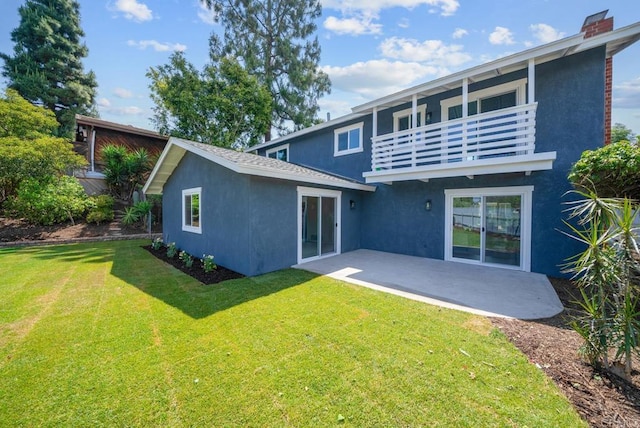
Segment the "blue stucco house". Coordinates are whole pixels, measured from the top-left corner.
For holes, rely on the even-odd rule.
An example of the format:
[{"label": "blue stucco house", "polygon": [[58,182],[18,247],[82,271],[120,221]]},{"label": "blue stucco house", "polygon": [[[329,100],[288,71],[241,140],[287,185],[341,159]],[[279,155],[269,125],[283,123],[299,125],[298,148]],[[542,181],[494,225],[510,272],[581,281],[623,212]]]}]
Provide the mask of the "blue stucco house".
[{"label": "blue stucco house", "polygon": [[144,188],[145,194],[163,194],[163,238],[194,255],[214,254],[218,263],[246,275],[255,275],[356,249],[367,249],[557,275],[563,262],[580,250],[576,243],[561,234],[565,194],[571,188],[566,174],[584,150],[598,148],[610,138],[612,56],[640,39],[640,23],[613,31],[613,19],[602,14],[589,17],[579,34],[446,76],[354,107],[348,115],[254,146],[242,153],[171,137]]}]

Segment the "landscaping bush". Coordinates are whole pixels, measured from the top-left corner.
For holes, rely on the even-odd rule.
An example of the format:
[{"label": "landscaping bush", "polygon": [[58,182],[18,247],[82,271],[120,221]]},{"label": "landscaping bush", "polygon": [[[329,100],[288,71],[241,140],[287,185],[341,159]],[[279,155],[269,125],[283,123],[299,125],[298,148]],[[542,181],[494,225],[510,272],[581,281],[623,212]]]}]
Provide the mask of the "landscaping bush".
[{"label": "landscaping bush", "polygon": [[640,146],[633,144],[628,141],[621,141],[600,148],[596,150],[583,152],[581,157],[573,166],[568,178],[578,190],[595,193],[601,198],[628,198],[640,200]]},{"label": "landscaping bush", "polygon": [[125,213],[122,219],[122,223],[126,225],[133,225],[138,223],[143,227],[148,224],[149,218],[151,214],[152,202],[144,200],[146,201],[140,201],[134,204],[133,206],[125,208]]},{"label": "landscaping bush", "polygon": [[99,224],[103,222],[111,222],[114,218],[114,198],[108,195],[100,195],[90,198],[90,204],[92,204],[86,218],[87,222]]},{"label": "landscaping bush", "polygon": [[34,224],[49,225],[69,220],[73,223],[74,219],[81,218],[92,204],[76,177],[62,176],[43,182],[33,179],[27,179],[23,180],[17,190],[17,194],[9,200],[7,210],[14,217],[23,218]]},{"label": "landscaping bush", "polygon": [[111,145],[107,145],[102,150],[102,156],[105,163],[104,173],[106,182],[112,195],[125,200],[131,199],[134,190],[144,183],[152,167],[152,162],[147,151],[143,147],[130,153],[125,146]]}]

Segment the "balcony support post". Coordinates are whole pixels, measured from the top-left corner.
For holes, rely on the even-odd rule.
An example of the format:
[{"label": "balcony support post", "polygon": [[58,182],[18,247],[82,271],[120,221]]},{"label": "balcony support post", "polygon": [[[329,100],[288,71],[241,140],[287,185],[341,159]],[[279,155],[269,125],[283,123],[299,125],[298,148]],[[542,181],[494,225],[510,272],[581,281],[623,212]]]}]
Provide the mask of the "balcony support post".
[{"label": "balcony support post", "polygon": [[[412,117],[411,130],[417,128],[417,94],[412,94]],[[412,132],[411,145],[412,143],[412,166],[415,167],[416,165],[416,144],[417,134],[414,132]]]},{"label": "balcony support post", "polygon": [[[528,62],[528,99],[526,102],[529,104],[533,104],[535,101],[535,61],[532,57]],[[533,154],[533,149],[530,149],[525,152],[528,154]]]},{"label": "balcony support post", "polygon": [[465,120],[468,116],[468,78],[464,78],[462,82],[462,116],[464,120],[462,124],[462,160],[467,160],[467,148],[468,134],[467,136],[468,122]]},{"label": "balcony support post", "polygon": [[[377,106],[374,106],[372,110],[372,140],[377,137],[378,126],[377,125]],[[376,144],[372,141],[372,171],[376,171],[377,168],[375,164],[374,157],[374,144]]]}]

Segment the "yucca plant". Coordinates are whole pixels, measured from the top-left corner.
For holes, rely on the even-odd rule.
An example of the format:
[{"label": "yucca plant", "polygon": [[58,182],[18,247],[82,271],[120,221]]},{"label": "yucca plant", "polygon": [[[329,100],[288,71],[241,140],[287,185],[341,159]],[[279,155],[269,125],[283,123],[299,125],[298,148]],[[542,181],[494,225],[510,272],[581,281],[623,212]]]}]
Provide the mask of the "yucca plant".
[{"label": "yucca plant", "polygon": [[[637,204],[626,198],[600,198],[593,192],[575,192],[584,199],[571,203],[569,219],[577,220],[577,226],[565,221],[571,232],[565,234],[585,245],[585,250],[570,259],[565,267],[565,272],[572,273],[581,289],[582,300],[580,303],[585,315],[574,320],[571,326],[586,340],[582,350],[584,356],[595,366],[602,365],[606,370],[615,372],[629,378],[632,370],[632,354],[639,351],[640,327],[638,307],[639,257],[637,241],[638,229],[634,226],[637,215]],[[620,373],[614,369],[621,364],[624,368],[624,372]],[[610,354],[614,353],[614,362],[610,361]]]}]

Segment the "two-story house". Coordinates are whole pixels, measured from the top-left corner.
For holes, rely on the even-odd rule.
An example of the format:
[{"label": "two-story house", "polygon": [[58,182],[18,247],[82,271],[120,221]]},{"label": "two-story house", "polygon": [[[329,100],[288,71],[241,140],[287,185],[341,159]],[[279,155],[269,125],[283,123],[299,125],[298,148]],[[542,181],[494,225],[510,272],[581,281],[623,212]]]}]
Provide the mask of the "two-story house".
[{"label": "two-story house", "polygon": [[606,144],[610,135],[612,56],[640,39],[640,22],[613,31],[613,18],[605,18],[606,12],[588,18],[579,34],[446,76],[354,107],[351,114],[251,147],[246,154],[174,138],[170,139],[144,190],[163,194],[163,227],[165,240],[195,255],[214,254],[220,264],[247,275],[255,275],[360,248],[558,275],[562,263],[581,249],[562,233],[566,194],[571,187],[566,176],[583,151]]}]

